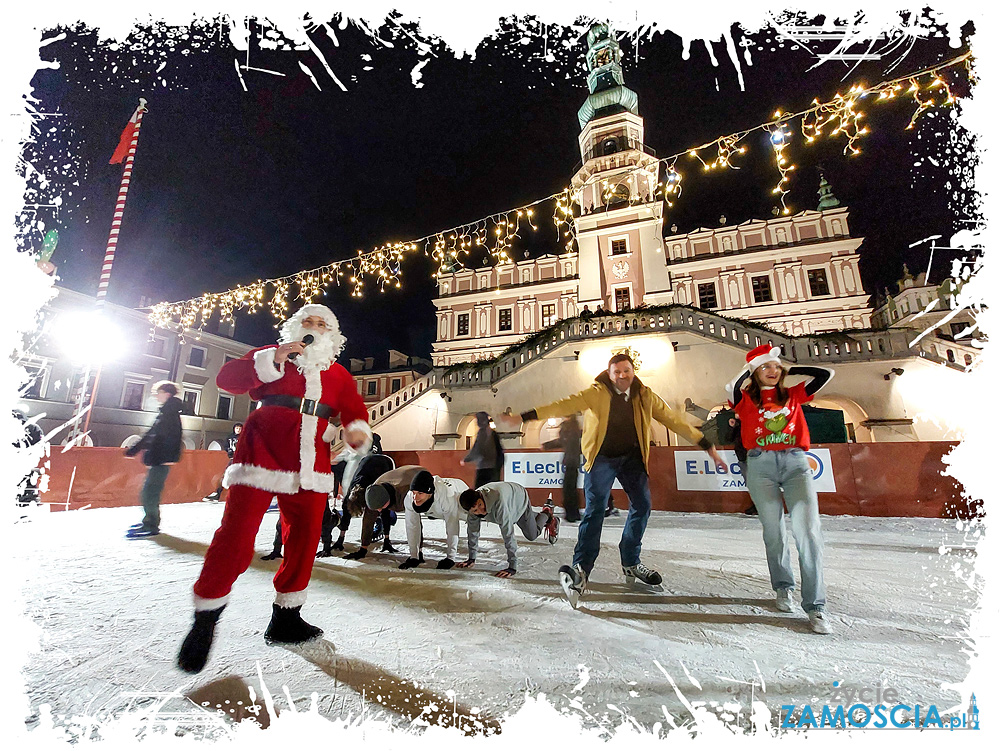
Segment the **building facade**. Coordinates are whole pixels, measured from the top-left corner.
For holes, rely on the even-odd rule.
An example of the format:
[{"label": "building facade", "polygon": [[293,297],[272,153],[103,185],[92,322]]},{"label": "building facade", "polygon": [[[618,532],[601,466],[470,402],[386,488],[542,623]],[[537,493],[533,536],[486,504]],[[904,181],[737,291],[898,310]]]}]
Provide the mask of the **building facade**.
[{"label": "building facade", "polygon": [[[216,387],[215,378],[224,363],[239,358],[253,347],[234,339],[233,324],[222,324],[216,333],[188,331],[183,333],[152,328],[144,312],[108,303],[104,305],[105,316],[122,337],[123,352],[103,364],[96,386],[88,439],[83,443],[98,446],[120,446],[132,437],[141,435],[151,426],[159,407],[151,387],[163,379],[176,383],[186,411],[182,418],[186,448],[206,448],[226,438],[235,422],[245,422],[252,406],[248,395],[232,395]],[[43,308],[37,342],[32,348],[32,355],[19,362],[26,372],[17,407],[29,418],[41,417],[36,421],[45,433],[64,427],[51,438],[53,444],[64,444],[70,437],[85,371],[73,360],[59,334],[65,322],[88,314],[95,309],[95,298],[57,286],[55,297]]]},{"label": "building facade", "polygon": [[958,289],[950,279],[939,285],[927,284],[925,271],[914,277],[904,264],[904,276],[897,283],[897,290],[894,294],[886,290],[878,298],[876,307],[872,315],[872,326],[879,328],[908,328],[921,331],[937,355],[949,362],[968,366],[972,364],[982,348],[981,337],[977,322],[971,311],[958,305],[955,299]]},{"label": "building facade", "polygon": [[432,366],[430,361],[423,358],[409,356],[396,350],[389,349],[385,360],[370,357],[358,359],[352,357],[347,365],[357,384],[358,391],[367,405],[378,402],[398,392],[430,371]]},{"label": "building facade", "polygon": [[597,23],[588,34],[588,97],[578,114],[581,130],[578,141],[582,162],[570,181],[578,213],[574,220],[578,251],[494,267],[438,274],[437,338],[432,351],[435,366],[491,358],[521,339],[586,309],[618,312],[648,306],[683,304],[763,323],[783,333],[799,335],[871,326],[871,311],[859,272],[857,251],[864,239],[850,237],[847,208],[840,206],[825,178],[821,182],[818,209],[783,217],[664,236],[664,191],[670,192],[678,176],[669,168],[663,184],[655,151],[645,144],[644,119],[638,115],[638,95],[624,85],[618,45],[606,26]]}]

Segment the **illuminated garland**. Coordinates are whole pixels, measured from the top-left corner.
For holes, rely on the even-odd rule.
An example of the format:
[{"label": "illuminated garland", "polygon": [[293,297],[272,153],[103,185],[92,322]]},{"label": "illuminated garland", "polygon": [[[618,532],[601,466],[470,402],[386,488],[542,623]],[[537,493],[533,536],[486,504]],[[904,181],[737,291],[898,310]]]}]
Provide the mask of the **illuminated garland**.
[{"label": "illuminated garland", "polygon": [[568,188],[525,205],[412,241],[387,243],[357,256],[279,278],[264,280],[183,301],[156,304],[148,315],[154,327],[202,328],[216,311],[225,322],[238,311],[254,312],[266,306],[278,322],[287,318],[293,287],[296,300],[313,301],[333,285],[351,284],[351,296],[362,298],[366,282],[374,282],[380,291],[401,287],[402,261],[409,255],[421,252],[438,264],[434,277],[460,269],[472,252],[485,253],[491,265],[513,264],[512,250],[524,224],[534,232],[539,228],[533,221],[536,206],[553,200],[552,222],[565,249],[571,251],[576,241],[573,203],[579,203],[583,190],[600,178],[605,203],[619,187],[643,173],[652,183],[661,164],[666,174],[647,198],[629,190],[629,204],[663,199],[669,208],[680,195],[683,175],[678,168],[678,159],[684,155],[698,160],[705,171],[740,168],[733,160],[748,150],[741,142],[759,129],[768,133],[780,179],[771,192],[778,196],[784,215],[792,211],[786,204],[789,175],[795,168],[785,151],[793,135],[787,126],[797,120],[807,146],[822,137],[845,137],[844,155],[860,155],[859,140],[870,131],[862,122],[865,113],[859,109],[862,100],[875,94],[878,102],[909,97],[917,106],[906,129],[912,129],[922,113],[931,108],[952,105],[957,100],[940,72],[963,63],[971,82],[975,82],[970,52],[935,66],[866,88],[859,83],[825,103],[814,99],[811,108],[792,114],[775,113],[774,119],[749,129],[721,136],[711,142],[647,163],[627,167],[614,183],[595,175],[576,188]]}]

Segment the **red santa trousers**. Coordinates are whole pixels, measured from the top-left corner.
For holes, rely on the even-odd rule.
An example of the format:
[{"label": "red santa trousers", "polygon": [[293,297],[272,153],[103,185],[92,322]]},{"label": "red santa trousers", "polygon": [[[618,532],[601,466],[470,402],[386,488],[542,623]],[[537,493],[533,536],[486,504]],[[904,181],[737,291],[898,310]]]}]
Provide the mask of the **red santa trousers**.
[{"label": "red santa trousers", "polygon": [[279,494],[243,485],[235,485],[230,488],[221,524],[215,534],[206,554],[201,573],[194,587],[196,610],[212,610],[226,604],[234,581],[250,566],[255,554],[254,543],[262,520],[273,498],[277,496],[282,525],[283,559],[273,581],[277,595],[275,601],[281,607],[294,607],[304,604],[321,531],[324,508],[328,502],[326,494],[302,489],[294,494]]}]

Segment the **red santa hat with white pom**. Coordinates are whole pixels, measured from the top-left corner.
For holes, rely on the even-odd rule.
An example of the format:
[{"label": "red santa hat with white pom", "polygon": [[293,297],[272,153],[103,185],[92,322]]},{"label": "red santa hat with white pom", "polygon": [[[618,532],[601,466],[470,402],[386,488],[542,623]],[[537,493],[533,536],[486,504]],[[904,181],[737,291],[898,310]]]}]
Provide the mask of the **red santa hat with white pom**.
[{"label": "red santa hat with white pom", "polygon": [[736,383],[744,374],[751,373],[764,364],[768,362],[775,362],[780,364],[780,356],[781,352],[780,348],[769,344],[764,344],[749,351],[746,356],[746,365],[727,386],[727,392],[732,393]]}]

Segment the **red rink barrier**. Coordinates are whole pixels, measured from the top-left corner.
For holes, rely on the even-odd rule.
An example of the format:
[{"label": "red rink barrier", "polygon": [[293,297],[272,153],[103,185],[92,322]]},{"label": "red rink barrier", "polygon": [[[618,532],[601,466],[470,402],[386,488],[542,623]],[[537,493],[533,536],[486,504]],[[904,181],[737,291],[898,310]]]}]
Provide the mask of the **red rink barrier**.
[{"label": "red rink barrier", "polygon": [[[956,444],[952,442],[824,444],[812,447],[829,450],[836,487],[836,492],[818,494],[821,514],[881,517],[968,517],[974,510],[962,496],[962,487],[954,478],[940,473],[946,468],[942,459]],[[745,492],[677,490],[674,452],[698,452],[695,447],[650,447],[650,482],[653,510],[686,512],[737,513],[749,508],[749,495]],[[458,466],[466,451],[401,451],[389,453],[398,464],[420,464],[436,475],[459,478],[472,485],[475,474],[474,466]],[[561,505],[561,486],[547,488],[528,488],[529,495],[535,505],[540,505],[551,492],[557,505]],[[627,498],[624,492],[616,489],[612,491],[617,508],[627,508]],[[540,453],[541,449],[509,449],[521,453]]]},{"label": "red rink barrier", "polygon": [[[827,444],[813,447],[829,450],[837,491],[819,493],[821,514],[881,517],[967,517],[981,506],[963,500],[961,484],[941,472],[946,468],[942,458],[957,444],[950,442],[908,442],[896,443]],[[48,490],[41,497],[54,510],[137,505],[146,469],[140,460],[125,458],[120,448],[75,448],[63,453],[54,447],[50,462]],[[739,513],[749,506],[749,495],[743,492],[677,490],[674,452],[697,452],[692,448],[652,447],[650,454],[650,480],[653,509],[688,512]],[[222,451],[186,450],[178,464],[172,467],[163,494],[164,504],[198,501],[218,486],[229,459]],[[388,451],[398,465],[419,464],[439,476],[460,478],[472,486],[476,468],[458,465],[467,451]],[[540,506],[550,492],[561,506],[561,487],[528,488],[533,503]],[[618,508],[628,507],[624,491],[612,490]],[[540,453],[539,449],[518,449],[518,453]]]},{"label": "red rink barrier", "polygon": [[[42,502],[50,505],[50,510],[71,510],[86,507],[113,507],[139,505],[139,493],[145,478],[146,468],[140,458],[125,458],[122,448],[78,447],[64,452],[58,447],[52,447],[48,477],[48,490],[41,495]],[[198,501],[218,487],[229,460],[226,452],[205,450],[184,450],[179,463],[171,467],[161,499],[163,503],[178,503]]]}]

